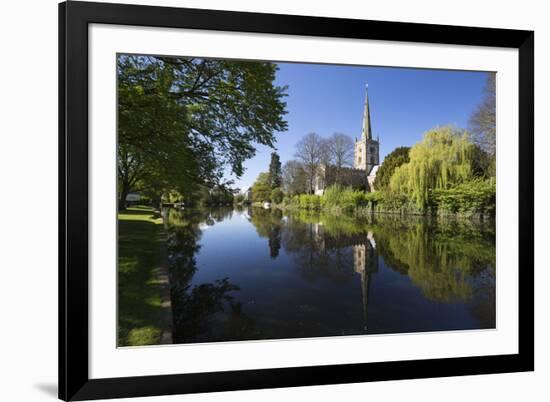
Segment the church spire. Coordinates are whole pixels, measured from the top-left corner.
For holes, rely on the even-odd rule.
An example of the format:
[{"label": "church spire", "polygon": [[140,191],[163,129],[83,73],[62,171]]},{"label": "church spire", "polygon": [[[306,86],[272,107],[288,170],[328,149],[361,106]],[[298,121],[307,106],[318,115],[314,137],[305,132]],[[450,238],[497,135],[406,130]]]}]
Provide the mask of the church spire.
[{"label": "church spire", "polygon": [[371,124],[370,113],[368,95],[368,83],[366,86],[365,100],[364,109],[363,119],[362,134],[362,138],[372,139],[372,133]]}]

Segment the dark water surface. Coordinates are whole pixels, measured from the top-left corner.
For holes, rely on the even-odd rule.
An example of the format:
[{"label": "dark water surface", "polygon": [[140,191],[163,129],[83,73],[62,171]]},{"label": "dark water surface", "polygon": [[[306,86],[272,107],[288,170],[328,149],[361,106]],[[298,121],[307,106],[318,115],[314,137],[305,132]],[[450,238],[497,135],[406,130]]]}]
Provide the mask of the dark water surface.
[{"label": "dark water surface", "polygon": [[165,210],[171,273],[172,305],[174,317],[174,342],[178,343],[392,333],[491,328],[495,328],[495,226],[458,222],[429,222],[423,219],[385,218],[358,219],[354,217],[250,208],[240,211],[228,209],[180,211],[173,209]]}]

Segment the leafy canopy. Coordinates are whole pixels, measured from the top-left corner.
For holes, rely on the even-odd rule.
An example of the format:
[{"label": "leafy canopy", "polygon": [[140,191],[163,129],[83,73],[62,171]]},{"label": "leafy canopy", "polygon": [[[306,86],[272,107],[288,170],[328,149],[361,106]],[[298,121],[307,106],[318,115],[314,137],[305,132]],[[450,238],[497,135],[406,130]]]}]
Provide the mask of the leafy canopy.
[{"label": "leafy canopy", "polygon": [[271,158],[269,168],[269,180],[271,188],[275,189],[276,188],[281,187],[282,183],[282,172],[281,163],[279,155],[275,152],[271,153]]},{"label": "leafy canopy", "polygon": [[252,198],[254,202],[263,202],[270,201],[271,193],[272,189],[270,183],[270,178],[269,173],[265,172],[261,172],[258,176],[252,187]]},{"label": "leafy canopy", "polygon": [[117,67],[118,89],[118,132],[119,150],[118,154],[119,192],[149,189],[154,192],[163,192],[169,189],[184,192],[190,189],[193,184],[212,186],[220,183],[224,170],[228,169],[238,177],[244,173],[243,161],[255,156],[255,143],[273,147],[275,140],[274,133],[286,130],[288,124],[284,121],[286,88],[273,85],[277,68],[274,63],[202,59],[196,58],[119,55]]},{"label": "leafy canopy", "polygon": [[384,161],[380,167],[377,172],[376,177],[374,184],[375,190],[385,190],[389,185],[392,176],[396,168],[404,164],[405,163],[409,162],[409,155],[410,147],[398,147],[385,157]]},{"label": "leafy canopy", "polygon": [[477,153],[475,145],[470,142],[468,134],[448,126],[434,129],[424,134],[423,140],[412,147],[409,154],[410,161],[396,168],[389,185],[391,191],[407,195],[419,208],[425,208],[428,203],[430,190],[448,188],[452,185],[467,181],[474,177],[474,160]]}]

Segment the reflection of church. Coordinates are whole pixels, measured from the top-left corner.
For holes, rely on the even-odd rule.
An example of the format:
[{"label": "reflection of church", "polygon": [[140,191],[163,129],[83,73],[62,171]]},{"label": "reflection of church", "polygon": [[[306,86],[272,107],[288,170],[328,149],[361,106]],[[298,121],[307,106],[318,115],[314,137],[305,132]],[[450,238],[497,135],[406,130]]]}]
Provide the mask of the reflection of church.
[{"label": "reflection of church", "polygon": [[336,239],[326,235],[322,224],[318,223],[312,225],[312,233],[317,248],[324,251],[341,247],[351,247],[353,254],[353,269],[360,277],[363,306],[363,314],[364,330],[367,330],[367,312],[369,293],[374,274],[378,272],[379,263],[375,240],[372,232],[370,231],[365,235],[344,236]]},{"label": "reflection of church", "polygon": [[315,194],[322,195],[325,189],[329,186],[337,183],[358,188],[364,188],[370,191],[374,191],[373,185],[380,162],[379,155],[379,138],[373,139],[368,94],[368,89],[366,89],[361,138],[355,140],[354,155],[354,167],[337,169],[335,166],[325,165],[320,166],[315,182]]},{"label": "reflection of church", "polygon": [[354,270],[361,276],[361,285],[363,304],[364,325],[364,329],[367,330],[367,314],[369,290],[372,280],[373,274],[378,272],[378,257],[376,249],[376,244],[372,232],[368,232],[367,237],[367,241],[363,244],[358,244],[353,246],[354,260]]}]

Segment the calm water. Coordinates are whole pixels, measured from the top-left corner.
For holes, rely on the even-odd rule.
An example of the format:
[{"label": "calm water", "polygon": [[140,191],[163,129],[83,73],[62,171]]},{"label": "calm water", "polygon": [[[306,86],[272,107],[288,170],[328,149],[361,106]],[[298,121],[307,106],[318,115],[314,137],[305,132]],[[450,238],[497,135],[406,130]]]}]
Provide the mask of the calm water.
[{"label": "calm water", "polygon": [[495,234],[493,226],[458,222],[436,223],[420,219],[376,218],[361,220],[345,216],[328,216],[303,212],[286,214],[278,210],[250,208],[243,210],[178,211],[173,209],[164,211],[167,223],[171,269],[172,304],[174,317],[174,341],[178,343],[346,335],[491,328],[495,328]]}]

